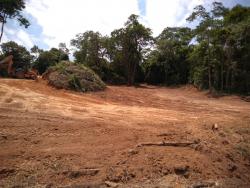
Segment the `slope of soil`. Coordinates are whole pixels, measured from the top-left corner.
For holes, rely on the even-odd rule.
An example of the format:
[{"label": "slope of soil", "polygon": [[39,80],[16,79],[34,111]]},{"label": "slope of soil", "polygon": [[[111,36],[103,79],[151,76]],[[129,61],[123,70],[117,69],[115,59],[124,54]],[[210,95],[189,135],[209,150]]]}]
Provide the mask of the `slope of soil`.
[{"label": "slope of soil", "polygon": [[[220,98],[211,98],[203,92],[199,92],[190,86],[178,88],[167,88],[151,86],[131,87],[119,86],[109,86],[105,91],[84,94],[51,88],[43,81],[0,79],[0,187],[106,187],[107,185],[117,187],[200,187],[204,186],[217,187],[250,187],[250,103],[246,102],[235,96],[228,96]],[[142,146],[141,143],[157,143],[161,142],[194,142],[195,144],[183,147],[167,146]],[[213,124],[218,124],[213,129]]]}]

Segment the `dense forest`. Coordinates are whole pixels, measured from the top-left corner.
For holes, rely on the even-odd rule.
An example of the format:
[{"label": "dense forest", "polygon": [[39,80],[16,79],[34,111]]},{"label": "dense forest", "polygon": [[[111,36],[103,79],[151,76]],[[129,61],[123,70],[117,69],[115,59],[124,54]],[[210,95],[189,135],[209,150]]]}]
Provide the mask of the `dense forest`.
[{"label": "dense forest", "polygon": [[[112,84],[124,84],[133,85],[141,83],[155,84],[171,86],[174,85],[193,84],[200,89],[208,89],[212,92],[219,92],[240,93],[249,94],[250,88],[250,8],[238,5],[230,9],[223,6],[223,4],[218,2],[213,2],[211,10],[207,10],[201,5],[194,8],[193,12],[187,19],[187,23],[195,22],[196,28],[182,27],[168,27],[163,30],[159,36],[153,37],[151,29],[139,22],[139,16],[132,14],[127,20],[122,28],[115,29],[109,36],[103,36],[100,32],[90,31],[77,34],[71,41],[71,45],[73,49],[74,62],[86,65],[97,73],[103,81]],[[63,60],[69,60],[69,53],[70,51],[64,43],[59,44],[58,48],[53,48],[49,50],[41,50],[37,45],[29,50],[13,41],[1,44],[2,53],[1,58],[10,54],[14,55],[14,65],[28,68],[33,67],[42,75],[48,67],[54,65]],[[0,15],[3,29],[8,13],[4,7],[0,7]],[[28,27],[28,21],[19,14],[16,14],[18,21],[23,25]],[[16,9],[18,13],[25,7],[25,4]]]}]

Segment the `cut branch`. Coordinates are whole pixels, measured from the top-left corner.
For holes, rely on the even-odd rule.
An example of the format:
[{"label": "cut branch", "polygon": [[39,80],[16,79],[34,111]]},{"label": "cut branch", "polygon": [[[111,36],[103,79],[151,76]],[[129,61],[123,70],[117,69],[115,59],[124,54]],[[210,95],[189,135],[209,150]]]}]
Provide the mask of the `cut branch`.
[{"label": "cut branch", "polygon": [[137,147],[148,146],[166,146],[181,147],[185,147],[190,146],[196,144],[200,143],[198,142],[200,141],[188,142],[166,142],[162,141],[164,142],[152,143],[150,142],[146,143],[142,143],[138,145],[137,146]]}]

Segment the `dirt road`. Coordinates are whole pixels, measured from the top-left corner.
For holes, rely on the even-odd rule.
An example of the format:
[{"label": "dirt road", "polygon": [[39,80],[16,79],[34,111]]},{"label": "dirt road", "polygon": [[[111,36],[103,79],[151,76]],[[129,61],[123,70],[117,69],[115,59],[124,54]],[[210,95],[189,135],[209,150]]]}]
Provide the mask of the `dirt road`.
[{"label": "dirt road", "polygon": [[[82,94],[63,90],[57,90],[48,86],[42,81],[0,79],[0,187],[104,187],[108,186],[129,187],[197,187],[203,185],[213,187],[250,187],[250,103],[246,102],[235,96],[229,96],[218,98],[211,98],[204,92],[200,92],[190,86],[175,88],[168,88],[152,86],[131,87],[119,86],[110,86],[102,92]],[[147,142],[156,143],[171,143],[190,142],[194,144],[186,146],[146,146],[142,144]],[[211,129],[215,123],[217,127]]]}]

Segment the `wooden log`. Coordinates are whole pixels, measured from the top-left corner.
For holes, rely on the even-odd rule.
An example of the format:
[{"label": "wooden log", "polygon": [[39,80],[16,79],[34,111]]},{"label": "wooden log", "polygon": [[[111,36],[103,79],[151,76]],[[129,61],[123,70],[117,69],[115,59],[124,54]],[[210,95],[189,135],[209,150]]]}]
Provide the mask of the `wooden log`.
[{"label": "wooden log", "polygon": [[185,147],[196,144],[200,143],[198,141],[190,142],[166,142],[162,141],[164,142],[151,143],[153,142],[143,143],[140,144],[136,146],[138,147],[147,146],[166,146],[181,147]]}]

